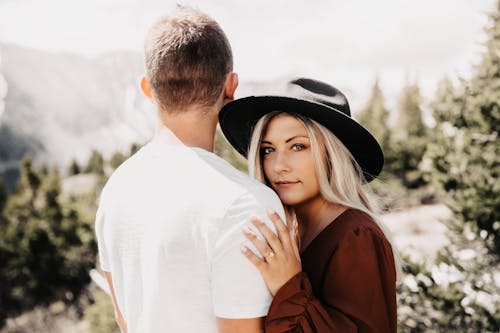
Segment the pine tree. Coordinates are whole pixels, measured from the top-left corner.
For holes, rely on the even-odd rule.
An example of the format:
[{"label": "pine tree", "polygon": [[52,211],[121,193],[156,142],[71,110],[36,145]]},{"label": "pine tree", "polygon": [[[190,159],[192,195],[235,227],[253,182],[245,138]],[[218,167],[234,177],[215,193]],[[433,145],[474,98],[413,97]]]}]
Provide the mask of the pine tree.
[{"label": "pine tree", "polygon": [[2,180],[0,178],[0,218],[1,218],[6,202],[7,198],[7,194],[6,191],[5,186]]},{"label": "pine tree", "polygon": [[49,170],[47,175],[32,168],[31,159],[28,157],[24,160],[19,183],[15,192],[7,198],[2,218],[4,222],[0,236],[0,258],[2,265],[0,272],[0,328],[6,317],[18,314],[39,305],[46,305],[56,300],[61,300],[67,303],[73,302],[83,290],[89,281],[88,271],[95,265],[95,246],[91,227],[80,222],[78,214],[72,209],[65,209],[58,198],[61,191],[59,171],[55,169]]},{"label": "pine tree", "polygon": [[117,152],[113,154],[109,162],[110,166],[114,169],[118,168],[126,159],[126,157],[123,153],[119,152]]},{"label": "pine tree", "polygon": [[27,203],[32,211],[34,210],[34,201],[37,195],[39,187],[41,182],[39,173],[38,173],[33,169],[31,156],[27,155],[23,158],[21,169],[20,180],[17,187],[16,192],[24,192],[28,199]]},{"label": "pine tree", "polygon": [[489,38],[483,60],[475,70],[474,76],[468,81],[464,80],[456,87],[447,79],[441,83],[432,107],[437,123],[434,135],[435,143],[430,145],[425,157],[431,164],[433,182],[441,187],[447,204],[455,214],[447,223],[450,230],[450,245],[440,253],[431,271],[413,264],[409,268],[411,275],[407,279],[413,281],[402,286],[400,296],[404,315],[400,318],[402,328],[420,332],[430,328],[440,331],[483,332],[500,332],[500,284],[498,280],[500,273],[500,185],[498,181],[500,170],[500,148],[498,137],[500,117],[500,1],[496,2],[496,9],[490,16],[492,24],[487,30]]},{"label": "pine tree", "polygon": [[357,117],[358,121],[371,132],[381,145],[384,152],[387,151],[389,140],[389,135],[390,133],[388,124],[389,112],[385,106],[385,99],[382,91],[379,86],[378,78],[373,85],[370,98],[367,104],[359,113]]},{"label": "pine tree", "polygon": [[129,151],[129,157],[135,154],[141,147],[139,144],[135,143],[131,144]]},{"label": "pine tree", "polygon": [[68,174],[71,176],[79,174],[81,171],[81,169],[78,163],[75,159],[73,159],[70,164],[69,168],[68,169]]},{"label": "pine tree", "polygon": [[387,162],[387,169],[397,175],[408,188],[415,188],[424,185],[425,181],[422,173],[419,169],[428,141],[426,135],[427,131],[423,122],[421,106],[422,100],[418,85],[414,84],[410,84],[404,88],[399,100],[398,107],[398,115],[392,138],[391,139]]},{"label": "pine tree", "polygon": [[491,14],[492,25],[487,29],[489,38],[483,60],[475,70],[475,74],[469,83],[464,81],[451,99],[449,108],[434,106],[434,113],[438,123],[436,127],[437,144],[432,146],[433,149],[429,156],[434,165],[436,178],[448,195],[450,207],[463,222],[470,225],[478,237],[482,238],[492,253],[500,253],[500,184],[498,180],[500,172],[500,148],[498,137],[500,124],[500,9]]},{"label": "pine tree", "polygon": [[403,90],[398,103],[398,115],[394,132],[395,140],[403,141],[413,137],[421,137],[425,135],[426,129],[423,122],[421,105],[422,103],[422,98],[420,94],[420,90],[417,84],[408,84]]},{"label": "pine tree", "polygon": [[104,173],[104,161],[103,157],[97,150],[93,150],[90,156],[86,167],[85,170],[86,173],[95,173],[99,175],[103,175]]}]

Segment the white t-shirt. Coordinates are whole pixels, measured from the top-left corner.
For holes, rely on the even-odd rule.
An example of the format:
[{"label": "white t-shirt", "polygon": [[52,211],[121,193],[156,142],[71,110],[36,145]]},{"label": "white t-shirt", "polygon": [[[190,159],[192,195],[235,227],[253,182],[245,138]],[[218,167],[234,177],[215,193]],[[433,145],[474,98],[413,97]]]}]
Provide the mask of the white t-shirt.
[{"label": "white t-shirt", "polygon": [[110,178],[103,190],[96,219],[96,231],[102,270],[111,272],[118,305],[127,323],[129,333],[184,332],[217,332],[215,318],[252,318],[266,316],[272,298],[259,272],[240,252],[241,244],[249,244],[242,232],[242,227],[249,224],[250,216],[258,216],[272,226],[266,214],[267,209],[274,210],[284,217],[283,209],[277,195],[268,188],[238,171],[225,161],[214,154],[198,148],[190,148],[177,143],[172,133],[164,127],[154,139],[119,167]]}]

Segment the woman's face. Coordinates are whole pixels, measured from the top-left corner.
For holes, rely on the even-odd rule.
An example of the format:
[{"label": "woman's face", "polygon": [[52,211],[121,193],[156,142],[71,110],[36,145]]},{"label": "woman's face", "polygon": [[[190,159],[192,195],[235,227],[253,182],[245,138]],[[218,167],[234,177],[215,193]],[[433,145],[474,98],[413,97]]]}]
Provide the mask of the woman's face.
[{"label": "woman's face", "polygon": [[299,205],[320,198],[319,186],[315,170],[311,147],[311,141],[303,124],[295,118],[289,115],[282,114],[273,118],[269,124],[261,142],[261,152],[264,173],[271,186],[276,192],[284,204],[292,206]]}]

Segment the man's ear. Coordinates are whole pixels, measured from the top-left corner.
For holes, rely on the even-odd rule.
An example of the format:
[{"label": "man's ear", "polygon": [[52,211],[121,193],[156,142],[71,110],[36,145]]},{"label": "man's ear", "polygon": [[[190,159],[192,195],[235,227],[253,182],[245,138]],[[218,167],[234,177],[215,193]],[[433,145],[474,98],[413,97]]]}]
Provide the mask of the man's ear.
[{"label": "man's ear", "polygon": [[232,72],[227,75],[224,87],[224,98],[223,105],[224,105],[234,100],[234,95],[239,82],[238,80],[238,76],[236,73]]},{"label": "man's ear", "polygon": [[141,89],[146,97],[150,100],[153,101],[153,95],[151,86],[146,76],[142,76],[141,81]]}]

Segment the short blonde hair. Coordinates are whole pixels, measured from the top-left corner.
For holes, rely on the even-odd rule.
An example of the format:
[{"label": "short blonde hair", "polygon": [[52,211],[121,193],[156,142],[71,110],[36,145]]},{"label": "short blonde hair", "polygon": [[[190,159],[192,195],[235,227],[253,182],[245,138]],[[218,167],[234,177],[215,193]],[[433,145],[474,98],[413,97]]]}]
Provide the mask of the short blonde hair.
[{"label": "short blonde hair", "polygon": [[199,104],[205,106],[210,106],[214,104],[221,94],[227,74],[232,71],[233,63],[231,47],[224,33],[216,21],[205,14],[192,8],[184,6],[178,6],[176,11],[170,15],[162,18],[151,27],[147,36],[144,51],[146,71],[146,75],[150,83],[155,97],[159,103],[161,109],[167,109],[172,106],[180,109],[193,104]]},{"label": "short blonde hair", "polygon": [[[402,278],[402,261],[394,245],[391,234],[378,215],[378,209],[370,189],[366,184],[362,170],[352,155],[342,142],[328,129],[312,119],[296,114],[280,111],[275,111],[262,116],[254,127],[249,147],[248,157],[249,172],[252,177],[270,186],[264,174],[262,157],[260,152],[262,139],[271,120],[280,115],[288,115],[295,118],[304,125],[310,139],[316,174],[321,194],[326,201],[362,211],[370,216],[380,228],[391,245],[395,263],[397,279]],[[285,207],[288,217],[294,221],[290,227],[302,234],[294,213],[292,207]]]}]

